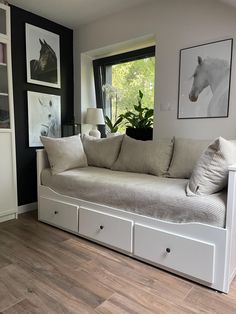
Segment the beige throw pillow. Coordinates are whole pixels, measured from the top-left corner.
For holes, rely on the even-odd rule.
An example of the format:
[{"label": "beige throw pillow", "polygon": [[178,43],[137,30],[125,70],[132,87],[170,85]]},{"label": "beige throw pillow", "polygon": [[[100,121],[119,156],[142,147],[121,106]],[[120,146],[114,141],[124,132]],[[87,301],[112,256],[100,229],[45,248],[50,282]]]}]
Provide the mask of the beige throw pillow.
[{"label": "beige throw pillow", "polygon": [[159,176],[166,174],[167,169],[168,169],[172,153],[173,143],[171,139],[167,140],[147,141],[142,141],[133,139],[125,135],[124,139],[122,143],[121,150],[118,159],[114,165],[113,164],[112,170],[125,171],[151,174]]},{"label": "beige throw pillow", "polygon": [[56,174],[64,171],[70,169],[80,167],[87,167],[87,159],[83,147],[81,140],[80,135],[75,135],[75,136],[60,138],[53,138],[45,137],[41,136],[41,141],[44,146],[47,153],[52,172],[52,174]]},{"label": "beige throw pillow", "polygon": [[202,153],[212,141],[208,140],[189,139],[185,138],[175,138],[174,145],[173,155],[170,167],[168,171],[168,177],[177,178],[190,178],[195,165]]},{"label": "beige throw pillow", "polygon": [[91,166],[108,168],[110,169],[116,160],[120,151],[121,145],[123,139],[123,135],[114,136],[109,138],[106,138],[98,139],[94,137],[86,135],[84,135],[82,141],[83,139],[83,144],[85,153],[87,157],[88,165]]},{"label": "beige throw pillow", "polygon": [[227,183],[228,175],[228,167],[232,164],[236,164],[236,146],[233,142],[228,141],[221,137],[219,137],[212,143],[208,147],[203,153],[196,165],[194,169],[188,184],[187,183],[186,192],[188,196],[203,195],[207,195],[215,193],[221,190],[226,187]]}]

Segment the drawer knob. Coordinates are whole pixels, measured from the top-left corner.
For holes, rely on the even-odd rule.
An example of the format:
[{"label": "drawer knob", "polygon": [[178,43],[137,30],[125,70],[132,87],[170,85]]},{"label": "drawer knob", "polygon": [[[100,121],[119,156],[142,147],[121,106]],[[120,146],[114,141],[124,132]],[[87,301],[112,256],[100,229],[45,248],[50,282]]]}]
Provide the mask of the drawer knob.
[{"label": "drawer knob", "polygon": [[54,211],[55,216],[57,213],[58,215],[58,211]]},{"label": "drawer knob", "polygon": [[171,249],[170,248],[166,248],[166,253],[170,253],[171,251]]},{"label": "drawer knob", "polygon": [[104,226],[102,225],[100,225],[100,230],[103,230],[104,228]]}]

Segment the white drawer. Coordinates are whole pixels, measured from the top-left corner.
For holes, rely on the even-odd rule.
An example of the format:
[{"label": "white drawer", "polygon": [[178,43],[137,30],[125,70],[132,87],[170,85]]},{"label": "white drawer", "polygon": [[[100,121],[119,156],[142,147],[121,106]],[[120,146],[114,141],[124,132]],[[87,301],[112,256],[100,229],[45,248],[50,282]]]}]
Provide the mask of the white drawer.
[{"label": "white drawer", "polygon": [[215,245],[213,244],[200,241],[170,233],[138,224],[135,224],[134,235],[134,255],[145,259],[166,267],[188,275],[202,280],[211,283],[214,281],[214,273]]},{"label": "white drawer", "polygon": [[70,231],[77,232],[78,232],[78,207],[74,205],[64,203],[49,199],[41,197],[40,199],[39,220],[41,220],[57,226]]},{"label": "white drawer", "polygon": [[95,240],[114,247],[119,248],[125,251],[132,252],[132,233],[133,221],[106,214],[96,211],[80,207],[79,214],[79,232],[80,234]]}]

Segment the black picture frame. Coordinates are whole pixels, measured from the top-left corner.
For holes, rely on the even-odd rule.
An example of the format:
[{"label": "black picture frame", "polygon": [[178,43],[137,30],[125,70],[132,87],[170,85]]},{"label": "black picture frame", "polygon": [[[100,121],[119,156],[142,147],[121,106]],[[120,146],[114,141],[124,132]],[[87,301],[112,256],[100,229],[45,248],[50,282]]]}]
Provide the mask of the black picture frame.
[{"label": "black picture frame", "polygon": [[185,48],[181,49],[179,55],[179,73],[178,98],[177,119],[192,119],[215,118],[227,118],[229,114],[230,88],[231,82],[232,56],[233,46],[233,38],[226,39]]},{"label": "black picture frame", "polygon": [[46,30],[27,23],[25,25],[26,58],[27,83],[31,83],[45,86],[57,88],[61,88],[61,81],[60,58],[60,36],[56,34]]}]

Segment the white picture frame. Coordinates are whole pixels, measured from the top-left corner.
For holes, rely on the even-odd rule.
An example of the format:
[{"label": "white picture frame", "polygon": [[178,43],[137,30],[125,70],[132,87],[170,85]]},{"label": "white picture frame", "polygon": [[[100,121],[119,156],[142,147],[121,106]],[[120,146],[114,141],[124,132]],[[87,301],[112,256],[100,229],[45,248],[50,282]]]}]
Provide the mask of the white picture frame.
[{"label": "white picture frame", "polygon": [[46,86],[57,88],[61,88],[60,53],[60,36],[56,34],[35,26],[27,23],[25,24],[26,46],[26,58],[27,78],[27,82],[30,83]]},{"label": "white picture frame", "polygon": [[29,91],[27,92],[28,106],[28,129],[29,147],[41,147],[43,146],[40,139],[40,136],[57,137],[61,137],[61,96],[57,95],[53,95],[42,93]]},{"label": "white picture frame", "polygon": [[179,80],[178,103],[177,119],[217,118],[229,117],[230,80],[231,79],[232,57],[232,46],[233,39],[226,39],[219,41],[186,48],[180,50],[179,61]]}]

